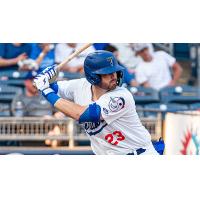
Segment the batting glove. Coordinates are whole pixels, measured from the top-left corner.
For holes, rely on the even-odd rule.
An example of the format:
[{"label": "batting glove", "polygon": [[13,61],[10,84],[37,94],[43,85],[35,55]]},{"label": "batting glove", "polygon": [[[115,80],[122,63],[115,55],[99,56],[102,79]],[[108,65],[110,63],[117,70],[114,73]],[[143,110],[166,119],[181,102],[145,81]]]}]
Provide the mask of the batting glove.
[{"label": "batting glove", "polygon": [[46,75],[47,74],[41,74],[37,75],[34,79],[34,81],[33,81],[37,89],[42,92],[42,95],[53,105],[57,102],[58,98],[59,100],[60,98],[50,86],[48,78]]},{"label": "batting glove", "polygon": [[49,81],[48,77],[44,74],[38,74],[34,79],[34,81],[33,79],[34,84],[38,90],[42,92],[43,91],[46,89],[48,89],[50,87],[49,82]]},{"label": "batting glove", "polygon": [[47,79],[51,82],[55,81],[58,75],[58,72],[56,68],[57,65],[53,65],[53,66],[46,67],[42,72],[42,74],[44,74],[49,78]]}]

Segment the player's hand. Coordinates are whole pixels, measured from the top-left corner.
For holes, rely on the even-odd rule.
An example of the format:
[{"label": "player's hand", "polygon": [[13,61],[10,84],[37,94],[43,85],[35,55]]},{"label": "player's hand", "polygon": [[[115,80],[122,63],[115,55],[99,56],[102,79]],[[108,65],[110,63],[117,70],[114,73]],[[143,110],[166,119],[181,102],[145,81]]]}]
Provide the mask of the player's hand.
[{"label": "player's hand", "polygon": [[16,57],[16,63],[23,60],[27,59],[27,54],[25,53],[23,53],[21,54]]},{"label": "player's hand", "polygon": [[57,65],[53,65],[53,66],[46,67],[42,72],[42,74],[46,75],[47,76],[49,81],[52,82],[54,82],[58,76],[58,70],[56,68]]},{"label": "player's hand", "polygon": [[47,76],[44,74],[39,74],[34,78],[33,82],[36,88],[40,91],[44,91],[44,90],[49,88],[50,84],[49,86],[49,81]]}]

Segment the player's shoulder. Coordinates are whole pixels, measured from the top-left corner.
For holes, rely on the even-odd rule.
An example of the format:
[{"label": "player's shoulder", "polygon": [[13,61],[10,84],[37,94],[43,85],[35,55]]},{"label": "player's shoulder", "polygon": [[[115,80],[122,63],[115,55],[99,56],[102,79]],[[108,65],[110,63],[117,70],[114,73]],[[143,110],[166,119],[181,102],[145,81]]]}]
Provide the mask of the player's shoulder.
[{"label": "player's shoulder", "polygon": [[90,83],[84,78],[79,78],[81,79],[66,80],[58,81],[58,85],[60,88],[65,87],[63,88],[70,87],[71,87],[75,89],[77,88],[82,89],[86,87],[90,87]]},{"label": "player's shoulder", "polygon": [[135,103],[132,94],[125,88],[121,87],[117,87],[117,88],[113,90],[108,92],[101,96],[97,102],[103,109],[104,113],[106,112],[107,114],[109,111],[109,110],[115,113],[119,111],[121,111],[125,110],[121,108],[127,108],[127,110],[130,106],[134,106]]},{"label": "player's shoulder", "polygon": [[133,99],[133,97],[129,90],[127,88],[123,87],[115,87],[117,88],[113,90],[106,93],[105,96],[110,97],[122,97],[126,99]]}]

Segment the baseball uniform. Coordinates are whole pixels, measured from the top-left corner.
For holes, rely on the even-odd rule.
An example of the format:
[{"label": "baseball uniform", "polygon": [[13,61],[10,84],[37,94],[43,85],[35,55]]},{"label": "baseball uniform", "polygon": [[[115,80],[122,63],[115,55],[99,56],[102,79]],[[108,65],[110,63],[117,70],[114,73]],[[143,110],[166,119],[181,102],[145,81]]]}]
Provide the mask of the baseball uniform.
[{"label": "baseball uniform", "polygon": [[[91,142],[91,146],[94,153],[98,155],[124,155],[133,153],[136,154],[138,153],[137,149],[145,149],[145,152],[140,154],[158,154],[154,148],[151,141],[151,136],[145,128],[141,123],[139,118],[136,112],[134,99],[130,92],[125,88],[117,86],[115,90],[109,91],[100,97],[96,102],[101,108],[101,114],[102,118],[100,122],[96,123],[88,122],[83,123],[85,131]],[[62,98],[70,100],[80,105],[85,106],[94,103],[92,100],[92,92],[91,90],[92,86],[85,78],[79,79],[67,81],[58,81],[58,95]]]}]

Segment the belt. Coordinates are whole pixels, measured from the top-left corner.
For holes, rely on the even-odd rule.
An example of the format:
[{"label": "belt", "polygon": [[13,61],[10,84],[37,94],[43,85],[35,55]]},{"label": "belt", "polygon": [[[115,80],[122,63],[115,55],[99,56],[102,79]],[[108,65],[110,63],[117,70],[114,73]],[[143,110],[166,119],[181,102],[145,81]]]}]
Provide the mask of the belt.
[{"label": "belt", "polygon": [[133,153],[129,153],[126,155],[139,155],[145,152],[146,150],[147,149],[140,148],[134,151],[137,153],[131,152]]}]

